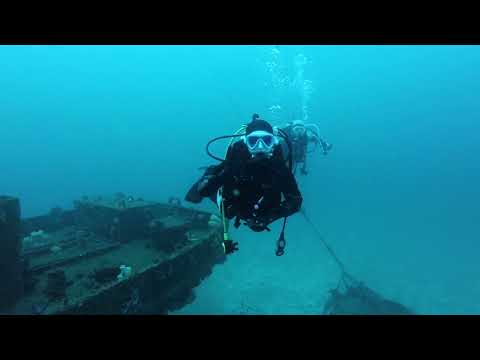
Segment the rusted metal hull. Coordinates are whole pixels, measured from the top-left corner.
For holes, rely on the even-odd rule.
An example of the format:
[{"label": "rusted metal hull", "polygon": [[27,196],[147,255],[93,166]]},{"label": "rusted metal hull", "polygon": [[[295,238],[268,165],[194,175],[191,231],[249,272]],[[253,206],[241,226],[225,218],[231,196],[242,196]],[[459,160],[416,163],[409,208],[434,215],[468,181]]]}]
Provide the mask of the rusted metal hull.
[{"label": "rusted metal hull", "polygon": [[[14,306],[0,311],[15,314],[72,314],[166,314],[187,304],[194,300],[194,288],[211,273],[215,265],[226,261],[222,245],[223,233],[217,223],[209,223],[212,214],[182,207],[178,204],[167,204],[143,201],[117,202],[102,198],[97,200],[84,199],[76,202],[74,210],[62,211],[58,209],[47,215],[22,220],[21,227],[24,248],[21,253],[19,262],[23,264],[23,282],[24,292]],[[122,273],[128,267],[128,273]]]}]

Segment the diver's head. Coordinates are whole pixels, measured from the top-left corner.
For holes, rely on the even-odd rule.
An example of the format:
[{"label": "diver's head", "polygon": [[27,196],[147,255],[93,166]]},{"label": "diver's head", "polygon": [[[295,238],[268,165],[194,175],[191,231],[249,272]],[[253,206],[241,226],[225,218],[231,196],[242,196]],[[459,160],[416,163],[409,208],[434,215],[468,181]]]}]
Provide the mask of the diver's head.
[{"label": "diver's head", "polygon": [[272,126],[266,121],[262,120],[257,117],[252,120],[247,126],[245,135],[243,139],[249,151],[253,156],[262,155],[271,155],[273,152],[274,146],[279,142],[274,135]]},{"label": "diver's head", "polygon": [[297,139],[303,136],[306,132],[306,128],[304,122],[300,120],[296,120],[292,122],[292,134],[294,139]]}]

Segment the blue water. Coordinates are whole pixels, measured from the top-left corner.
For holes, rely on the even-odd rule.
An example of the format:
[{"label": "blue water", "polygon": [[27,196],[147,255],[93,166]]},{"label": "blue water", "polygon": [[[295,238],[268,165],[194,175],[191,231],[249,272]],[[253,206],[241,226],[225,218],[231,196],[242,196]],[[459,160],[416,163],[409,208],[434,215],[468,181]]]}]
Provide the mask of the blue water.
[{"label": "blue water", "polygon": [[[71,208],[73,200],[85,195],[122,192],[164,202],[170,196],[181,197],[201,174],[198,167],[213,163],[206,155],[204,145],[213,137],[233,133],[256,112],[276,125],[302,116],[319,126],[323,136],[335,146],[326,158],[318,152],[311,155],[309,176],[297,178],[304,197],[304,208],[352,274],[385,296],[402,303],[423,314],[480,314],[479,224],[480,220],[480,151],[480,46],[15,46],[0,46],[0,193],[20,197],[23,217],[39,215],[56,206]],[[243,228],[232,231],[232,237],[239,241],[241,248],[196,289],[196,300],[177,314],[319,314],[329,290],[338,281],[339,271],[304,219],[298,214],[288,219],[286,255],[277,258],[273,252],[280,224],[274,224],[272,233],[253,233]],[[295,78],[306,81],[313,89],[291,84]],[[308,60],[304,65],[294,65],[300,53]],[[214,206],[206,201],[197,207],[214,211]],[[281,105],[280,113],[270,112],[271,105]],[[214,151],[225,151],[223,146],[213,146]]]}]

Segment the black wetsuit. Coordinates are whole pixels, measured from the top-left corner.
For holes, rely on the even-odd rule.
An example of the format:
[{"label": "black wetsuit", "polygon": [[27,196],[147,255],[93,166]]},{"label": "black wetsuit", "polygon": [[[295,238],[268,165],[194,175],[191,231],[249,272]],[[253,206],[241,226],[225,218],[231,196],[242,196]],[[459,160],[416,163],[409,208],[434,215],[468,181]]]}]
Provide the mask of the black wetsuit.
[{"label": "black wetsuit", "polygon": [[[225,214],[228,219],[237,218],[237,226],[240,220],[249,220],[254,217],[262,221],[266,225],[280,218],[289,216],[299,211],[303,200],[295,179],[285,162],[280,144],[276,146],[272,156],[268,158],[253,158],[245,145],[242,141],[238,141],[229,148],[225,161],[214,167],[210,167],[207,172],[214,175],[199,193],[203,197],[210,197],[216,204],[216,195],[219,188],[223,186],[222,195],[224,200]],[[258,210],[253,209],[258,204]]]},{"label": "black wetsuit", "polygon": [[[282,129],[286,133],[290,140],[293,148],[293,162],[298,163],[305,162],[306,160],[307,148],[309,140],[307,132],[295,139],[292,129],[292,125]],[[284,148],[288,154],[288,148],[285,143]],[[311,141],[315,141],[315,137],[314,139]]]}]

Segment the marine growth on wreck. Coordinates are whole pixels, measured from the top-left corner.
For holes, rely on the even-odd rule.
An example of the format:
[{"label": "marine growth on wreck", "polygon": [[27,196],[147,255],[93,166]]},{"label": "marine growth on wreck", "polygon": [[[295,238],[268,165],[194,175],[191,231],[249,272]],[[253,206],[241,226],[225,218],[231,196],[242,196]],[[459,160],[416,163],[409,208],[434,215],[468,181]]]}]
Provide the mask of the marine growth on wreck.
[{"label": "marine growth on wreck", "polygon": [[10,314],[117,314],[142,313],[165,314],[174,309],[180,308],[194,299],[193,289],[210,273],[215,265],[224,261],[225,257],[221,244],[222,230],[220,221],[216,215],[184,207],[177,199],[170,199],[164,203],[144,200],[119,193],[112,196],[84,197],[74,202],[73,209],[67,210],[56,208],[44,216],[22,219],[19,199],[5,196],[0,198],[0,258],[0,265],[7,270],[1,272],[0,282],[6,286],[1,289],[0,312]]}]

